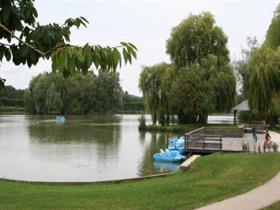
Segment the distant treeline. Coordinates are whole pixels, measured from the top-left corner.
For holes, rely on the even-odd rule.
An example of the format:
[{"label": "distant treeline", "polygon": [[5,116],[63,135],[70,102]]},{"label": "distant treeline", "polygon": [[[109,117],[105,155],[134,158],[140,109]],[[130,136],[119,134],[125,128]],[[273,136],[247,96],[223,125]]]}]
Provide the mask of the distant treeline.
[{"label": "distant treeline", "polygon": [[138,113],[142,112],[143,113],[145,109],[144,106],[144,104],[143,97],[139,97],[134,95],[128,94],[128,93],[126,90],[122,96],[121,107],[119,112],[122,113]]},{"label": "distant treeline", "polygon": [[123,93],[119,81],[119,73],[108,73],[100,72],[96,75],[92,73],[87,75],[78,74],[65,79],[62,74],[47,73],[41,74],[32,79],[25,95],[25,103],[27,111],[34,114],[94,114],[115,113],[120,111],[124,112],[135,111],[140,111],[144,109],[143,103],[142,99],[135,96],[131,96],[127,92]]},{"label": "distant treeline", "polygon": [[1,89],[0,90],[0,106],[3,107],[24,107],[24,98],[25,90],[18,90],[11,86],[6,86],[5,88]]},{"label": "distant treeline", "polygon": [[60,74],[46,73],[40,74],[31,80],[29,88],[24,90],[18,90],[11,86],[7,86],[3,89],[0,90],[0,112],[19,112],[26,111],[33,114],[93,114],[116,113],[144,113],[144,107],[143,98],[129,94],[128,92],[121,89],[119,81],[119,75],[116,73],[106,73],[102,72],[96,75],[92,73],[87,75],[78,74],[72,77],[66,79]]}]

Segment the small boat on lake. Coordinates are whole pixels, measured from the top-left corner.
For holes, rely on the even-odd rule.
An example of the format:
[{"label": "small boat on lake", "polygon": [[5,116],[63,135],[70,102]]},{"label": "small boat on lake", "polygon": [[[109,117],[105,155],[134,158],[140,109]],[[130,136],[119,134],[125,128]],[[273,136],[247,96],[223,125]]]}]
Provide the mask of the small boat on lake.
[{"label": "small boat on lake", "polygon": [[183,136],[178,138],[176,137],[172,137],[169,141],[168,147],[165,151],[161,149],[160,152],[154,154],[153,157],[155,161],[168,162],[179,162],[184,160],[185,158],[186,160],[186,156],[182,155],[186,153],[186,147],[185,149],[186,140],[184,136]]},{"label": "small boat on lake", "polygon": [[160,152],[154,154],[153,156],[154,160],[164,162],[179,162],[184,160],[185,158],[186,160],[186,156],[179,154],[181,153],[177,150],[164,149],[166,150],[164,152],[161,148]]},{"label": "small boat on lake", "polygon": [[59,124],[64,124],[66,120],[64,116],[60,115],[56,117],[56,122]]}]

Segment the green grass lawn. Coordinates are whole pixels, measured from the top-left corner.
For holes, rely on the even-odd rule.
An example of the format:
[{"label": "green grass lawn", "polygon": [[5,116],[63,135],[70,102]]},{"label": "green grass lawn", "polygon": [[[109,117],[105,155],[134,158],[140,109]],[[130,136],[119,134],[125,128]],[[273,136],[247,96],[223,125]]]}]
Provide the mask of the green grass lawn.
[{"label": "green grass lawn", "polygon": [[271,128],[270,129],[270,130],[280,133],[280,124],[277,124],[275,127]]},{"label": "green grass lawn", "polygon": [[280,201],[272,205],[262,209],[263,210],[279,210],[280,208]]},{"label": "green grass lawn", "polygon": [[0,113],[3,114],[19,113],[23,113],[25,112],[25,108],[23,107],[18,107],[4,106],[0,106]]},{"label": "green grass lawn", "polygon": [[55,184],[33,184],[20,182],[6,181],[0,180],[0,209],[58,209],[96,209],[100,210],[105,209],[162,209],[190,209],[230,197],[244,192],[250,189],[262,184],[270,179],[280,171],[280,154],[275,153],[257,154],[239,153],[241,154],[218,154],[200,158],[195,161],[188,172],[182,172],[166,177],[141,181],[118,183],[120,184],[87,184],[77,185]]}]

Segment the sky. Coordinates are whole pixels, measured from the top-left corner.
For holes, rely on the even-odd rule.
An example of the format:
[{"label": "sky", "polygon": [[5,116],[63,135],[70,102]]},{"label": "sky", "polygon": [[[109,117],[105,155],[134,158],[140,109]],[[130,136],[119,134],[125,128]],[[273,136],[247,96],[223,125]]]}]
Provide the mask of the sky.
[{"label": "sky", "polygon": [[[89,21],[89,25],[85,28],[76,29],[72,30],[71,43],[78,45],[83,45],[87,43],[113,46],[117,46],[120,41],[132,42],[138,47],[137,60],[130,65],[123,66],[117,70],[120,74],[121,85],[123,89],[131,94],[142,96],[142,94],[138,87],[139,76],[143,66],[148,66],[163,62],[170,62],[169,56],[166,53],[166,41],[170,36],[171,30],[191,14],[198,14],[204,11],[209,11],[214,15],[217,25],[221,27],[228,38],[228,47],[230,51],[230,57],[232,61],[242,58],[241,49],[246,48],[246,38],[255,36],[261,44],[264,40],[266,31],[270,24],[275,8],[280,2],[275,0],[223,0],[187,0],[183,1],[175,0],[125,0],[60,0],[35,0],[35,6],[39,14],[38,21],[42,24],[47,24],[52,22],[63,23],[66,18],[83,16]],[[36,66],[29,68],[26,66],[16,66],[11,62],[3,61],[0,65],[0,77],[6,78],[6,85],[12,85],[17,88],[23,89],[28,87],[31,78],[45,71],[51,72],[51,61],[41,60]]]}]

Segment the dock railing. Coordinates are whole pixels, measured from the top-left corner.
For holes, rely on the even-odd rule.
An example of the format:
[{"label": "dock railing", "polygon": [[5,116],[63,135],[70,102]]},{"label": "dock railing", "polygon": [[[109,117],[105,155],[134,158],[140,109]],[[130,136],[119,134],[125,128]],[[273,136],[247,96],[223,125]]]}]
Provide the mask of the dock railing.
[{"label": "dock railing", "polygon": [[202,134],[198,134],[196,135],[190,135],[187,140],[186,145],[187,151],[192,152],[204,153],[216,151],[221,151],[222,149],[222,136],[220,135]]},{"label": "dock railing", "polygon": [[201,128],[195,130],[191,132],[185,134],[186,144],[185,143],[188,152],[203,153],[213,152],[222,150],[222,135],[210,134],[205,133],[206,129],[205,127],[201,127]]}]

